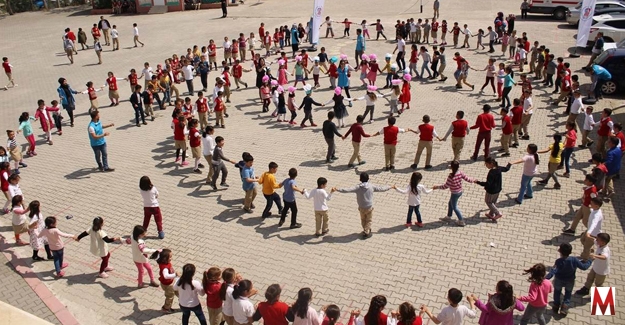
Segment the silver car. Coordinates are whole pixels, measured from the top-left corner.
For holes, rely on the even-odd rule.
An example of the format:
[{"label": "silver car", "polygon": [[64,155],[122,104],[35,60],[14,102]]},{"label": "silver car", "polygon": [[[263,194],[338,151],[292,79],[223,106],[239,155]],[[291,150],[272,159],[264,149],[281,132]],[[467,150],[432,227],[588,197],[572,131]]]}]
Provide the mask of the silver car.
[{"label": "silver car", "polygon": [[[595,6],[595,15],[605,14],[614,12],[625,11],[625,1],[611,0],[597,0]],[[582,3],[580,2],[577,6],[573,7],[569,7],[566,13],[566,19],[568,24],[572,25],[577,26],[579,22],[580,14]]]}]

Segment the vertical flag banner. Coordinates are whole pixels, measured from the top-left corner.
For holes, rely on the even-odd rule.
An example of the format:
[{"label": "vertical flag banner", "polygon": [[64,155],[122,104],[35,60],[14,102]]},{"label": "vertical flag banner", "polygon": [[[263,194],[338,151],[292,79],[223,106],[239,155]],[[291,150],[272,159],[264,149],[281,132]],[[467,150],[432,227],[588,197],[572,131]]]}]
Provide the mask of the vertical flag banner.
[{"label": "vertical flag banner", "polygon": [[586,47],[591,27],[595,9],[596,0],[583,0],[582,5],[580,9],[580,17],[579,21],[577,37],[576,46],[581,47]]},{"label": "vertical flag banner", "polygon": [[324,19],[323,18],[324,0],[314,0],[314,5],[312,19],[312,38],[311,43],[315,45],[319,43],[319,39],[320,33],[319,29]]}]

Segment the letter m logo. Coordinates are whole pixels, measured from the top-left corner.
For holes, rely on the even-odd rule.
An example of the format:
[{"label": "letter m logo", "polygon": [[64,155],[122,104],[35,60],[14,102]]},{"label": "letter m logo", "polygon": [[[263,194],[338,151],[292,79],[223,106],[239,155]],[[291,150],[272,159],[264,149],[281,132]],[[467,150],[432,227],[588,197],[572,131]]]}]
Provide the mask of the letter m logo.
[{"label": "letter m logo", "polygon": [[591,295],[591,315],[615,315],[615,287],[592,287],[590,291]]}]

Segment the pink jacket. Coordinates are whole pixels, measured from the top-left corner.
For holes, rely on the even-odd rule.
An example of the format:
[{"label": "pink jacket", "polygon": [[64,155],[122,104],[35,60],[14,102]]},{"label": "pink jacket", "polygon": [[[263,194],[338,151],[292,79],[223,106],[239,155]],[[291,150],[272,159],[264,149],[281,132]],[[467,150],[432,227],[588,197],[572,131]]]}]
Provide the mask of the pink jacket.
[{"label": "pink jacket", "polygon": [[554,290],[550,281],[545,279],[539,284],[532,282],[530,285],[529,291],[527,296],[523,296],[518,298],[519,301],[526,302],[530,305],[537,307],[543,307],[547,305],[549,300],[548,298],[549,294]]},{"label": "pink jacket", "polygon": [[47,238],[49,246],[52,251],[56,251],[60,250],[64,248],[64,243],[62,237],[69,238],[75,237],[73,235],[62,232],[56,228],[49,228],[51,229],[46,228],[39,233],[38,238],[45,237]]}]

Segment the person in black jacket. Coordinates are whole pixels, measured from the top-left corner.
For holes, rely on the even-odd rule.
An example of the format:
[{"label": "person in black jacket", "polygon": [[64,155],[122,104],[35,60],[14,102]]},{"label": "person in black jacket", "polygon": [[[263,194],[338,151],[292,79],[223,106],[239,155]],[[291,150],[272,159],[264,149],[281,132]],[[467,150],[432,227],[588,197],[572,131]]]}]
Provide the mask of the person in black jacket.
[{"label": "person in black jacket", "polygon": [[484,187],[486,191],[485,202],[489,209],[489,212],[484,215],[493,221],[495,221],[503,216],[502,215],[496,206],[499,194],[502,189],[502,172],[507,172],[510,168],[511,164],[509,164],[505,167],[499,167],[497,161],[491,157],[485,158],[485,167],[489,169],[486,182],[476,181],[476,183]]},{"label": "person in black jacket", "polygon": [[145,121],[145,115],[143,109],[143,97],[141,91],[142,87],[140,85],[136,85],[135,87],[135,91],[131,96],[129,99],[132,105],[135,112],[135,116],[136,126],[140,127],[139,121],[139,117],[141,117],[141,120],[144,126],[148,124]]},{"label": "person in black jacket", "polygon": [[326,163],[330,163],[339,158],[335,156],[335,148],[336,148],[334,140],[335,135],[342,138],[342,134],[339,133],[337,128],[335,124],[332,120],[333,120],[336,114],[332,111],[327,113],[328,119],[323,123],[322,132],[324,136],[326,143],[328,144],[328,148],[326,158]]}]

